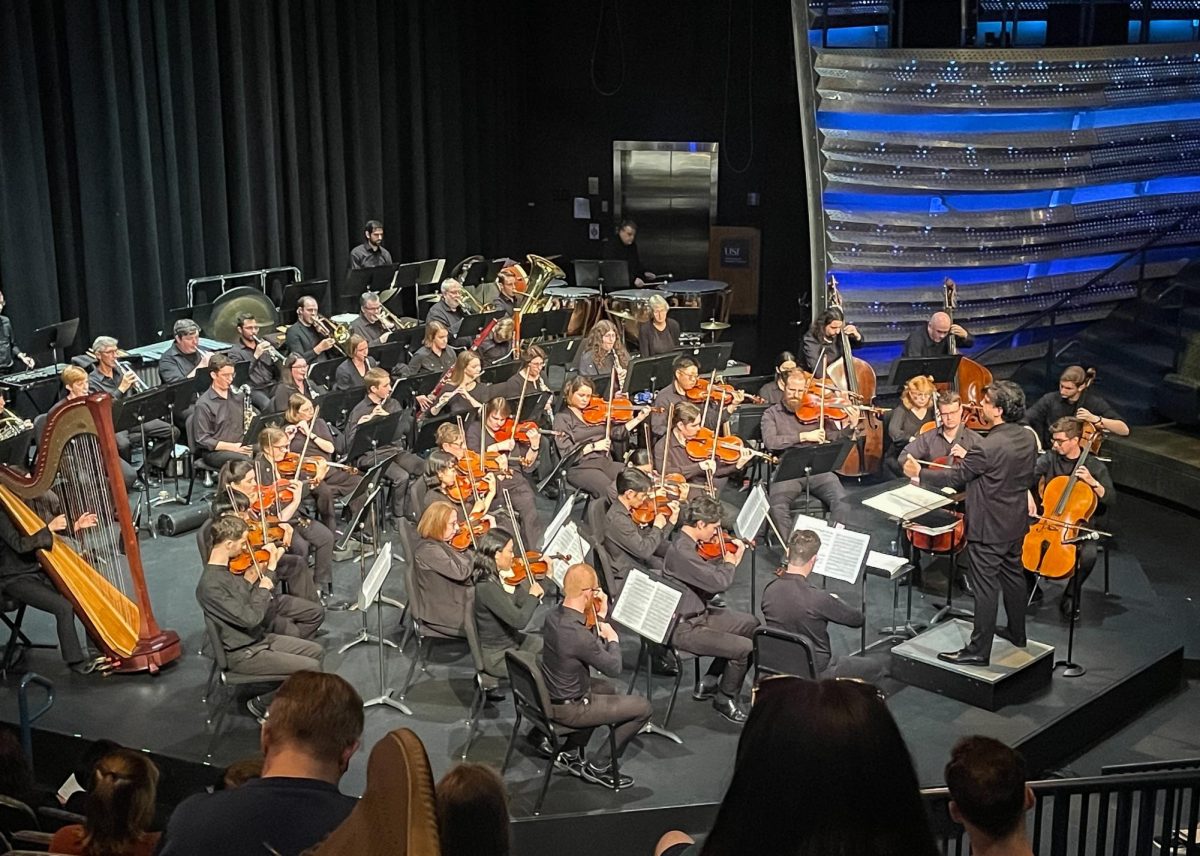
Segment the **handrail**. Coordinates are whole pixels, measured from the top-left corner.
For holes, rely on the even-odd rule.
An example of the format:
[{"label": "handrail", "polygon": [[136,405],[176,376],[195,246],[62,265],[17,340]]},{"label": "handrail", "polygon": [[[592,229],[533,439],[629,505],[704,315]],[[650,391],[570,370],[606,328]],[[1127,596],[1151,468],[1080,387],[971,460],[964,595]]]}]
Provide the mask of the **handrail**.
[{"label": "handrail", "polygon": [[[21,679],[18,690],[19,725],[22,744],[26,758],[32,763],[33,754],[32,749],[32,724],[50,709],[54,701],[55,696],[53,683],[46,678],[35,673],[28,673]],[[43,706],[35,713],[30,716],[28,698],[28,686],[32,683],[40,684],[47,692],[47,699]]]},{"label": "handrail", "polygon": [[265,294],[267,290],[266,283],[267,276],[276,273],[292,272],[292,283],[302,281],[302,272],[297,266],[280,266],[250,271],[246,271],[192,278],[188,280],[186,287],[188,307],[194,306],[194,290],[196,285],[205,282],[221,282],[222,295],[227,291],[226,284],[227,280],[254,277],[259,278],[259,287]]},{"label": "handrail", "polygon": [[978,361],[985,354],[1010,341],[1012,337],[1036,324],[1045,318],[1057,312],[1061,307],[1072,299],[1094,288],[1113,272],[1126,264],[1135,257],[1144,253],[1166,237],[1182,227],[1200,212],[1200,208],[1191,208],[1188,213],[1160,231],[1138,247],[1129,251],[1118,260],[1092,277],[1087,282],[1065,293],[1050,306],[1020,324],[982,349],[972,354],[972,359]]},{"label": "handrail", "polygon": [[[1100,854],[1196,853],[1196,845],[1177,840],[1174,833],[1181,830],[1190,835],[1200,823],[1200,771],[1194,768],[1139,772],[1029,782],[1036,799],[1028,831],[1032,838],[1034,852],[1054,856]],[[947,787],[921,791],[944,854],[967,854],[964,829],[949,818],[948,807],[950,796]]]}]

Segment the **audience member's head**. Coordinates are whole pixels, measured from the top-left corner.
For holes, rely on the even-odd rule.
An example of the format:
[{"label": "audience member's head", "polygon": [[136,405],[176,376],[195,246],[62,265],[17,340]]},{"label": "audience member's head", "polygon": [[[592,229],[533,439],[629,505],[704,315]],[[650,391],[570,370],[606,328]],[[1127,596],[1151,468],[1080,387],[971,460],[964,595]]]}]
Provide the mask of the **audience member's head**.
[{"label": "audience member's head", "polygon": [[[706,856],[748,853],[859,856],[933,856],[937,852],[908,750],[889,711],[871,686],[854,680],[809,681],[790,677],[764,679],[739,742],[733,777],[702,852]],[[803,781],[802,791],[779,785],[787,781]]]},{"label": "audience member's head", "polygon": [[441,856],[507,856],[510,850],[509,816],[504,783],[493,767],[472,763],[460,763],[448,771],[436,786]]},{"label": "audience member's head", "polygon": [[95,768],[100,759],[117,750],[123,748],[119,743],[105,738],[101,738],[94,741],[85,748],[76,762],[73,773],[77,785],[82,791],[69,797],[65,808],[82,813],[84,808],[83,800],[93,785]]},{"label": "audience member's head", "polygon": [[982,735],[962,738],[953,748],[944,772],[945,780],[951,796],[949,811],[953,820],[966,826],[976,850],[986,841],[996,842],[1017,836],[1024,840],[1024,815],[1034,802],[1033,793],[1026,784],[1027,772],[1025,762],[1018,753],[999,741]]},{"label": "audience member's head", "polygon": [[4,796],[24,802],[28,801],[32,788],[32,771],[23,750],[18,733],[13,729],[6,727],[0,727],[0,796]]},{"label": "audience member's head", "polygon": [[270,706],[268,719],[262,727],[261,746],[264,757],[262,776],[296,776],[318,779],[336,783],[347,768],[350,760],[359,745],[364,725],[363,702],[356,690],[342,678],[332,673],[301,671],[293,674],[278,689]]},{"label": "audience member's head", "polygon": [[131,749],[119,748],[105,755],[96,763],[93,778],[86,802],[83,843],[83,851],[91,856],[121,856],[131,852],[154,819],[159,771],[145,754]]},{"label": "audience member's head", "polygon": [[263,768],[264,760],[262,756],[254,756],[235,761],[226,767],[222,779],[222,788],[228,790],[240,787],[249,781],[261,777]]}]

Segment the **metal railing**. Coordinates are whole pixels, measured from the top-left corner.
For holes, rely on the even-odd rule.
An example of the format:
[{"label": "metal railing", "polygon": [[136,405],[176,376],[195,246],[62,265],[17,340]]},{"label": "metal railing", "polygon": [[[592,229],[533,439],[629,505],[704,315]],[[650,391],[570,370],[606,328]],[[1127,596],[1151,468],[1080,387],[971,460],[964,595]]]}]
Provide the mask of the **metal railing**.
[{"label": "metal railing", "polygon": [[194,306],[194,292],[196,285],[209,282],[216,282],[220,284],[222,295],[228,290],[228,282],[232,280],[255,278],[259,279],[259,287],[266,295],[267,291],[267,277],[275,274],[292,272],[292,282],[298,282],[302,280],[302,274],[299,268],[294,266],[281,266],[250,271],[237,272],[193,278],[188,280],[186,287],[188,306]]},{"label": "metal railing", "polygon": [[[1083,284],[1063,293],[1054,303],[1035,314],[973,354],[972,359],[983,363],[981,358],[988,353],[1011,343],[1014,337],[1049,318],[1051,334],[1046,351],[1046,375],[1049,380],[1053,372],[1054,361],[1059,352],[1055,345],[1054,329],[1058,312],[1074,299],[1106,283],[1109,276],[1139,256],[1138,293],[1140,297],[1146,266],[1146,253],[1172,234],[1182,229],[1200,213],[1200,208],[1193,208],[1168,226],[1157,232],[1136,248],[1127,252],[1107,267],[1091,277]],[[1065,351],[1072,345],[1069,341],[1061,350]]]},{"label": "metal railing", "polygon": [[[1147,856],[1151,854],[1200,854],[1197,831],[1200,826],[1200,769],[1168,769],[1155,771],[1029,783],[1036,800],[1028,826],[1034,853],[1047,856]],[[949,792],[944,788],[923,791],[943,853],[947,856],[967,856],[968,844],[964,830],[948,818]]]},{"label": "metal railing", "polygon": [[[32,724],[52,707],[55,695],[53,683],[44,677],[35,673],[28,673],[21,679],[18,690],[19,727],[22,745],[27,759],[32,763],[33,756],[32,747]],[[46,690],[47,698],[41,708],[31,714],[28,697],[28,688],[29,684],[38,684]]]}]

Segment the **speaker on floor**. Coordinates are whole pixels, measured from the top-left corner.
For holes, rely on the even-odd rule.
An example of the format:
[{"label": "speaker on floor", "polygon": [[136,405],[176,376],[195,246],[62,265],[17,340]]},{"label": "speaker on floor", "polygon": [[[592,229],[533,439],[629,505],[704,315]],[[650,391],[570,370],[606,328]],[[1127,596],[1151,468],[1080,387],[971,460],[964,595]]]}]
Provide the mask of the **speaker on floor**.
[{"label": "speaker on floor", "polygon": [[160,535],[171,536],[182,534],[198,529],[210,517],[210,509],[206,503],[196,503],[191,505],[184,505],[161,509],[157,521],[156,528]]}]

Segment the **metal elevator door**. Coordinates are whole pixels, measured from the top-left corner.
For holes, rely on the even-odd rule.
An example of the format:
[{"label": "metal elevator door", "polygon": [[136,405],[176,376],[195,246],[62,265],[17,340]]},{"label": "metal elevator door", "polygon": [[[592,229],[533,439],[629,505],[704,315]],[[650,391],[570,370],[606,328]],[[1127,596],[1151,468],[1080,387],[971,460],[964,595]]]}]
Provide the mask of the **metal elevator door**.
[{"label": "metal elevator door", "polygon": [[660,275],[670,273],[677,279],[708,278],[709,227],[716,219],[717,192],[718,143],[617,141],[613,143],[614,211],[617,220],[632,219],[638,224],[637,242],[642,263],[650,271]]}]

